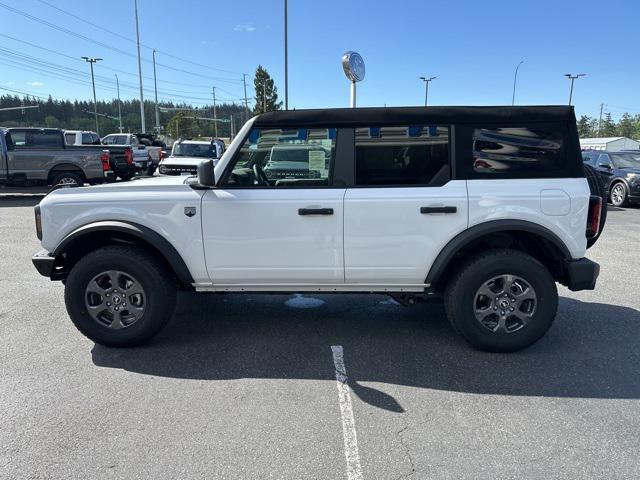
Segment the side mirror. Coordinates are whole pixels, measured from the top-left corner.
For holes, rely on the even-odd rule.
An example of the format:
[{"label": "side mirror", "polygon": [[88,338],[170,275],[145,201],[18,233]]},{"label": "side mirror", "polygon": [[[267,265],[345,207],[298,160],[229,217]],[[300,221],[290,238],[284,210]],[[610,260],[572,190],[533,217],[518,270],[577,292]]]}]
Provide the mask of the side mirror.
[{"label": "side mirror", "polygon": [[205,160],[200,163],[197,168],[197,172],[198,180],[199,184],[203,186],[211,187],[215,186],[215,181],[214,164],[213,160]]}]

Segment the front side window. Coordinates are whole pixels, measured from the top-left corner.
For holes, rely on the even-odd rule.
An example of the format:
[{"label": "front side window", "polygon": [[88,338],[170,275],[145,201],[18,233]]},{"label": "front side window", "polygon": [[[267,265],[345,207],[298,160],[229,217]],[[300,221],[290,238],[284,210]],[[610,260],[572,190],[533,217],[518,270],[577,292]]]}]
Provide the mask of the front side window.
[{"label": "front side window", "polygon": [[336,143],[336,128],[290,128],[284,129],[270,128],[252,130],[234,158],[222,182],[224,186],[243,187],[261,186],[266,187],[320,187],[329,185],[331,176]]},{"label": "front side window", "polygon": [[565,168],[566,160],[564,148],[563,131],[560,127],[547,126],[523,127],[507,127],[475,128],[473,135],[473,166],[474,172],[482,174],[532,174],[546,172],[558,171]]},{"label": "front side window", "polygon": [[423,185],[442,185],[450,179],[449,146],[449,128],[444,126],[405,126],[390,127],[355,128],[356,185],[362,186]]}]

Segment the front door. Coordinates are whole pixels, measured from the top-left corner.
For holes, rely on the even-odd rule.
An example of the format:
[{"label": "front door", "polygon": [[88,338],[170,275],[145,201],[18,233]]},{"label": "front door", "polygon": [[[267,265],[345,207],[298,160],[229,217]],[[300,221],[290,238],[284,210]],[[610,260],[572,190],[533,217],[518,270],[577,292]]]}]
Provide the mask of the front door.
[{"label": "front door", "polygon": [[344,284],[343,229],[343,205],[345,189],[332,187],[332,174],[336,143],[336,130],[329,128],[262,129],[252,130],[224,173],[216,188],[206,192],[202,203],[203,235],[208,273],[215,286],[254,289],[292,286]]},{"label": "front door", "polygon": [[445,126],[415,126],[405,125],[381,127],[355,128],[355,186],[347,191],[345,198],[345,283],[379,286],[401,286],[406,290],[420,289],[436,256],[448,241],[466,228],[468,207],[466,181],[451,179],[449,136],[449,128]]}]

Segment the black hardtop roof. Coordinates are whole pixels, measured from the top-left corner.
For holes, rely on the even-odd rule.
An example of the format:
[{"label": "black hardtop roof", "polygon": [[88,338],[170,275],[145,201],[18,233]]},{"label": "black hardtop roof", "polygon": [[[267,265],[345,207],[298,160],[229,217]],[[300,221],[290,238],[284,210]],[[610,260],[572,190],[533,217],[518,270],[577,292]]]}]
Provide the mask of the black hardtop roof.
[{"label": "black hardtop roof", "polygon": [[317,126],[375,126],[405,124],[407,123],[415,125],[491,122],[527,123],[532,122],[567,121],[575,123],[574,107],[566,106],[434,106],[432,107],[384,107],[342,108],[275,111],[258,115],[254,123],[255,127],[302,126],[312,127]]}]

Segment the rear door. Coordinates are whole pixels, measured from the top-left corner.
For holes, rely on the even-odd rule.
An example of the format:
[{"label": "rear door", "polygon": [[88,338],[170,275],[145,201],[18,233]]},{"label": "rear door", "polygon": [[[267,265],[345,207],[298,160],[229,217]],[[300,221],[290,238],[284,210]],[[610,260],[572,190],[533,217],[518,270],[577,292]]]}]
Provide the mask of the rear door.
[{"label": "rear door", "polygon": [[436,256],[448,241],[467,227],[467,215],[468,207],[465,180],[451,180],[450,126],[402,125],[381,127],[371,125],[355,129],[355,186],[347,190],[345,197],[345,231],[344,238],[346,283],[381,285],[385,286],[402,285],[408,289],[419,288],[425,281],[428,271]]},{"label": "rear door", "polygon": [[[335,186],[333,182],[334,159],[336,155],[336,130],[331,128],[265,128],[252,130],[232,160],[217,187],[206,192],[202,202],[202,223],[207,269],[214,284],[221,288],[272,289],[303,288],[315,285],[338,285],[344,283],[343,226],[343,202],[345,188]],[[296,162],[307,167],[294,170],[278,169],[278,174],[266,169],[272,150],[284,146],[295,146]]]}]

